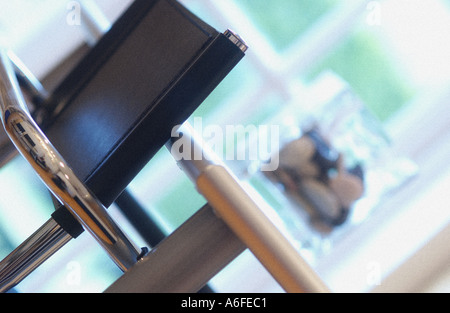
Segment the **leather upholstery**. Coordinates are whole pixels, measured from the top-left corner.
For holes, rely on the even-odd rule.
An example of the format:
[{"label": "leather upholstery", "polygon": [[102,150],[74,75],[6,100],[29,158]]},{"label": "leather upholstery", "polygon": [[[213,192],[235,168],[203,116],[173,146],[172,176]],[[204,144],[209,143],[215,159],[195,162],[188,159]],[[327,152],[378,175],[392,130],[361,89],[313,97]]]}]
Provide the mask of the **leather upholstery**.
[{"label": "leather upholstery", "polygon": [[48,105],[54,108],[56,114],[49,116],[45,131],[49,138],[75,172],[99,198],[105,206],[109,206],[153,156],[170,138],[172,128],[186,120],[243,56],[242,52],[223,35],[197,18],[174,0],[136,0],[93,49],[55,91]]}]

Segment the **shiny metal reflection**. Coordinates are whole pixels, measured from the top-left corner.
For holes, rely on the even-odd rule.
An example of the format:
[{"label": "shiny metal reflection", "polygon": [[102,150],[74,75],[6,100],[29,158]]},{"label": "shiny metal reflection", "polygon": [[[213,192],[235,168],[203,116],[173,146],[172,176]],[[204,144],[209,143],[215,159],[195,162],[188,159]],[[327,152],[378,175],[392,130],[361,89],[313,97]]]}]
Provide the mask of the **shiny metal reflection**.
[{"label": "shiny metal reflection", "polygon": [[65,205],[83,226],[100,244],[108,253],[114,262],[124,271],[136,263],[141,253],[139,249],[132,243],[108,214],[103,206],[74,173],[62,157],[45,136],[28,112],[23,96],[20,91],[13,67],[10,61],[6,50],[0,50],[0,103],[1,119],[8,135],[19,151],[29,163],[56,198]]},{"label": "shiny metal reflection", "polygon": [[72,237],[61,228],[53,219],[49,219],[46,223],[4,259],[0,263],[0,292],[5,292],[14,287],[46,260],[68,242]]}]

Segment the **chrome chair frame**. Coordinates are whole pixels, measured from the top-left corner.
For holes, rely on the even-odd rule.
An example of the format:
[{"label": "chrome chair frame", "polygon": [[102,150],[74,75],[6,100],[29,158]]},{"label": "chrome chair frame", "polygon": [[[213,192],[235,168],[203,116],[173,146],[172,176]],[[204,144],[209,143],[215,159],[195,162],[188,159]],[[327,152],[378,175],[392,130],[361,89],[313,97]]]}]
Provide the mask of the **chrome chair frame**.
[{"label": "chrome chair frame", "polygon": [[[264,214],[240,185],[238,180],[231,172],[208,148],[187,122],[177,131],[178,139],[172,138],[166,146],[206,200],[209,203],[147,255],[147,248],[138,248],[119,227],[96,197],[75,174],[38,126],[26,106],[17,78],[23,80],[35,99],[46,97],[46,93],[36,78],[22,66],[15,56],[3,48],[0,52],[0,102],[1,120],[8,135],[18,150],[33,168],[57,200],[68,208],[81,225],[95,238],[124,273],[106,292],[196,292],[227,264],[248,247],[259,260],[287,292],[329,292],[328,288],[288,241]],[[17,284],[36,268],[73,238],[51,217],[46,223],[0,263],[0,292],[6,291]],[[193,145],[192,155],[203,155],[201,161],[193,157],[188,160],[180,158],[172,147],[177,140],[185,140]],[[244,52],[248,48],[240,37],[229,30],[223,34]],[[200,259],[196,252],[202,248],[209,257]],[[181,244],[185,249],[180,253],[173,249]],[[180,267],[180,261],[185,265]]]},{"label": "chrome chair frame", "polygon": [[[0,103],[1,119],[6,132],[20,153],[28,162],[39,176],[43,182],[57,199],[69,209],[76,218],[91,234],[107,252],[120,269],[125,271],[138,261],[142,252],[131,242],[116,223],[108,214],[105,208],[74,173],[66,162],[43,133],[30,115],[19,87],[15,72],[6,49],[0,52]],[[41,249],[39,242],[48,235],[50,229],[58,227],[49,220],[33,237],[16,250],[18,255],[24,248],[33,260],[39,260],[50,252]],[[15,264],[18,259],[15,253],[9,256],[0,270],[1,276],[13,281],[10,272],[17,270]],[[54,230],[51,232],[59,244],[67,241],[67,237],[62,231]],[[22,263],[35,263],[26,258]],[[36,267],[32,265],[25,268]],[[51,246],[50,251],[55,250]]]}]

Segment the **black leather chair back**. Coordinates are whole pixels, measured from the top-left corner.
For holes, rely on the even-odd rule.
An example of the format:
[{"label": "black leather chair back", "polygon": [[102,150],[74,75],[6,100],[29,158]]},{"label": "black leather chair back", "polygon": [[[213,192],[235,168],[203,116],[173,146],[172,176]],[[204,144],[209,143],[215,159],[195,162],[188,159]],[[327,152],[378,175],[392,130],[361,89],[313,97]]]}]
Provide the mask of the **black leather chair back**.
[{"label": "black leather chair back", "polygon": [[192,14],[175,0],[136,0],[118,20],[109,31],[56,89],[46,105],[52,113],[46,118],[45,133],[75,172],[86,184],[105,206],[109,206],[161,147],[170,139],[172,128],[183,123],[245,54],[225,36]]}]

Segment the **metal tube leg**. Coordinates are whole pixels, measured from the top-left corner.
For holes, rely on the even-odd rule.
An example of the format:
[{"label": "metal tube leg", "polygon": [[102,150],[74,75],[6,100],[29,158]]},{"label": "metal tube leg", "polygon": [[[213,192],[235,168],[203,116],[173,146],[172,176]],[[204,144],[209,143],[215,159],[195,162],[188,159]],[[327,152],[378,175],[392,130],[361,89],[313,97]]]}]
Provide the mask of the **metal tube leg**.
[{"label": "metal tube leg", "polygon": [[52,217],[40,228],[4,259],[0,263],[0,292],[5,292],[15,286],[40,265],[63,246],[73,238],[67,233]]},{"label": "metal tube leg", "polygon": [[[119,209],[130,222],[133,227],[139,232],[142,237],[151,247],[155,247],[163,241],[166,237],[166,235],[159,225],[158,226],[145,211],[145,210],[132,195],[129,190],[125,190],[116,200],[115,203]],[[199,290],[199,293],[213,293],[214,291],[207,285]]]},{"label": "metal tube leg", "polygon": [[198,291],[228,264],[246,249],[245,245],[241,242],[223,221],[215,215],[212,208],[208,204],[203,207],[171,234],[138,263],[104,291],[108,293],[161,293],[178,292],[193,293]]},{"label": "metal tube leg", "polygon": [[[289,242],[265,215],[240,185],[237,180],[226,167],[194,131],[190,124],[186,123],[178,129],[178,138],[174,138],[167,143],[167,147],[197,187],[199,191],[208,201],[215,211],[245,244],[278,282],[287,292],[329,292],[328,288]],[[189,160],[180,154],[180,148],[184,151],[190,151]]]}]

